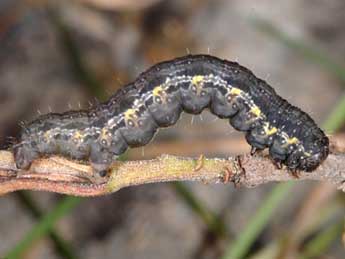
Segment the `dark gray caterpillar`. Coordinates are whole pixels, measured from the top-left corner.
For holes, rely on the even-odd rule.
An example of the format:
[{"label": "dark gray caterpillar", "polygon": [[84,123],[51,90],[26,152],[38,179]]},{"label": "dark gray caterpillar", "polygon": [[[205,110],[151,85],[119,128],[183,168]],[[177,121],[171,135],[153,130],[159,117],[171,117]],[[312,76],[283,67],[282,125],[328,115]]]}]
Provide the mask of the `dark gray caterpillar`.
[{"label": "dark gray caterpillar", "polygon": [[127,85],[114,94],[108,101],[88,111],[72,111],[61,114],[48,114],[40,117],[26,126],[22,133],[20,142],[14,146],[15,159],[18,168],[28,168],[32,161],[42,155],[59,154],[75,159],[89,159],[94,169],[98,173],[108,169],[111,163],[129,147],[136,147],[146,145],[152,138],[158,128],[171,126],[176,123],[182,111],[193,114],[200,114],[204,108],[209,108],[217,117],[230,119],[230,123],[235,129],[246,132],[246,139],[253,149],[263,149],[268,147],[270,155],[275,162],[279,164],[284,163],[293,173],[297,170],[312,171],[326,158],[329,152],[329,141],[324,133],[306,113],[295,107],[282,98],[264,81],[256,77],[252,72],[236,63],[223,60],[207,55],[191,55],[160,63],[140,75],[135,81]]}]

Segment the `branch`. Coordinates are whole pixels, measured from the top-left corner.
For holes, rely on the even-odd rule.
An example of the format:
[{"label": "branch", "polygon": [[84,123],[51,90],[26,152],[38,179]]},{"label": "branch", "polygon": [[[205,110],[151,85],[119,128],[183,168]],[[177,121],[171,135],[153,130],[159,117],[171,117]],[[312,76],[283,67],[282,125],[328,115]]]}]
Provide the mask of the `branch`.
[{"label": "branch", "polygon": [[[152,160],[116,162],[112,165],[109,175],[103,178],[103,183],[96,183],[90,166],[55,156],[34,161],[29,170],[17,170],[12,153],[8,151],[0,151],[0,195],[23,189],[32,190],[48,191],[79,196],[90,196],[103,195],[115,192],[125,187],[149,183],[176,181],[201,181],[205,183],[234,183],[236,187],[253,187],[270,182],[294,180],[315,180],[333,183],[339,189],[345,192],[345,154],[330,154],[324,163],[315,171],[311,173],[300,172],[298,179],[285,169],[277,170],[270,160],[262,155],[253,156],[247,155],[221,159],[217,158],[207,159],[202,156],[197,159],[164,155]],[[332,143],[331,147],[338,150],[342,148],[342,145]]]}]

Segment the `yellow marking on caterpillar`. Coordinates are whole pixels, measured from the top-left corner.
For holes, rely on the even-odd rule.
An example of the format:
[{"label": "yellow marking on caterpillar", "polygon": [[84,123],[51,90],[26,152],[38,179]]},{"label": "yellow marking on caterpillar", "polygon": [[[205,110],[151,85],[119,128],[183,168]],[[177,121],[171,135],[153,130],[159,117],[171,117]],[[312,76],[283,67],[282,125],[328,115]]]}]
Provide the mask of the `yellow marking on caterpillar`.
[{"label": "yellow marking on caterpillar", "polygon": [[81,131],[76,131],[73,136],[73,138],[78,139],[79,140],[83,138],[83,134],[81,134]]},{"label": "yellow marking on caterpillar", "polygon": [[299,140],[295,137],[290,138],[284,131],[282,134],[282,136],[286,141],[287,142],[283,145],[281,146],[285,148],[289,146],[290,145],[299,143]]},{"label": "yellow marking on caterpillar", "polygon": [[312,154],[308,152],[304,152],[304,154],[306,157],[310,157],[311,155]]},{"label": "yellow marking on caterpillar", "polygon": [[250,112],[251,110],[251,113],[255,115],[256,117],[260,117],[261,115],[261,111],[259,107],[255,105],[251,108]]},{"label": "yellow marking on caterpillar", "polygon": [[163,91],[163,89],[161,85],[157,86],[152,90],[153,97],[154,96],[160,96],[162,91]]},{"label": "yellow marking on caterpillar", "polygon": [[196,85],[197,85],[204,80],[204,76],[200,75],[195,75],[197,76],[193,76],[192,81],[193,84]]},{"label": "yellow marking on caterpillar", "polygon": [[44,138],[48,140],[50,137],[51,130],[47,130],[44,134]]},{"label": "yellow marking on caterpillar", "polygon": [[293,138],[288,138],[287,140],[287,144],[295,144],[299,142],[299,140],[295,137],[291,137]]},{"label": "yellow marking on caterpillar", "polygon": [[241,95],[243,91],[238,88],[232,87],[230,91],[231,94],[236,95]]},{"label": "yellow marking on caterpillar", "polygon": [[109,135],[109,133],[108,128],[104,127],[103,129],[102,127],[101,133],[99,137],[101,139],[108,139]]},{"label": "yellow marking on caterpillar", "polygon": [[137,113],[136,109],[128,109],[128,110],[124,112],[124,113],[125,120],[132,119],[130,118],[136,117],[136,111]]},{"label": "yellow marking on caterpillar", "polygon": [[271,135],[276,133],[277,132],[277,128],[275,127],[274,127],[270,129],[266,132],[267,135]]},{"label": "yellow marking on caterpillar", "polygon": [[277,128],[275,127],[270,128],[270,126],[268,122],[267,122],[264,127],[265,134],[268,136],[275,134],[277,132]]}]

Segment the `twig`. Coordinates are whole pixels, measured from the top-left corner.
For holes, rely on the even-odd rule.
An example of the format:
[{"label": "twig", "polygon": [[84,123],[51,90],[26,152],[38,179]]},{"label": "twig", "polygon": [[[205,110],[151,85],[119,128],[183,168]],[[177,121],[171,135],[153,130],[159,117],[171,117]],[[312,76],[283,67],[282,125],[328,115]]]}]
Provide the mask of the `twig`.
[{"label": "twig", "polygon": [[326,161],[315,171],[311,173],[301,173],[299,178],[297,179],[286,170],[278,170],[267,157],[259,156],[253,156],[247,155],[225,159],[214,158],[208,159],[202,156],[198,159],[180,157],[164,155],[152,160],[117,162],[113,164],[109,174],[103,183],[98,184],[92,181],[92,172],[90,166],[55,156],[36,160],[27,171],[16,169],[12,153],[8,151],[0,151],[0,194],[4,194],[22,189],[48,191],[79,196],[92,196],[109,194],[125,187],[149,183],[176,181],[201,181],[205,183],[224,183],[233,182],[236,186],[251,187],[270,182],[294,180],[313,180],[324,181],[332,183],[339,189],[345,191],[345,154],[330,154]]}]

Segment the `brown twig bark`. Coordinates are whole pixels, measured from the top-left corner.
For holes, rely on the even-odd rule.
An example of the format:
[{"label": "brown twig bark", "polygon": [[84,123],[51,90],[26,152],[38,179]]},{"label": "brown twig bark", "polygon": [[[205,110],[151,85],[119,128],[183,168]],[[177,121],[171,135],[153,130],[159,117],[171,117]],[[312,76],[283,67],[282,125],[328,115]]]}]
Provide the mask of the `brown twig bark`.
[{"label": "brown twig bark", "polygon": [[90,166],[55,156],[34,161],[29,170],[18,170],[15,165],[12,153],[8,151],[0,151],[0,195],[23,189],[55,192],[79,196],[92,196],[109,194],[125,187],[149,183],[176,181],[201,181],[205,183],[233,183],[237,186],[251,187],[270,182],[294,180],[314,180],[330,182],[345,192],[345,154],[330,154],[326,161],[315,171],[311,173],[301,172],[298,179],[285,169],[277,170],[270,160],[262,155],[254,156],[247,155],[225,159],[212,158],[208,159],[202,156],[196,159],[164,155],[152,160],[117,162],[112,165],[109,175],[105,178],[103,184],[92,180],[92,171]]}]

